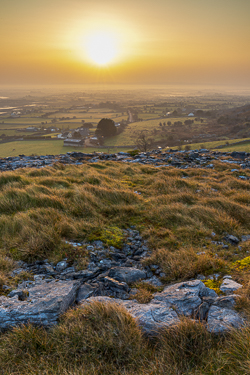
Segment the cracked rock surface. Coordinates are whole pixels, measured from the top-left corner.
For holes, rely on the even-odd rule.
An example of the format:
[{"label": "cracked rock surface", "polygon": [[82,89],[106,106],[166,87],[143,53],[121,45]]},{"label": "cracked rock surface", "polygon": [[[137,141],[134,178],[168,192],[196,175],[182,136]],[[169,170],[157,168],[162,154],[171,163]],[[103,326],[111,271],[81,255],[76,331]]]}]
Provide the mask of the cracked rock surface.
[{"label": "cracked rock surface", "polygon": [[66,282],[62,281],[54,281],[46,282],[34,284],[26,289],[20,288],[13,293],[11,298],[0,296],[0,329],[5,330],[17,325],[29,323],[37,325],[50,326],[56,324],[57,321],[60,315],[66,311],[74,302],[80,285],[79,282],[73,281]]}]

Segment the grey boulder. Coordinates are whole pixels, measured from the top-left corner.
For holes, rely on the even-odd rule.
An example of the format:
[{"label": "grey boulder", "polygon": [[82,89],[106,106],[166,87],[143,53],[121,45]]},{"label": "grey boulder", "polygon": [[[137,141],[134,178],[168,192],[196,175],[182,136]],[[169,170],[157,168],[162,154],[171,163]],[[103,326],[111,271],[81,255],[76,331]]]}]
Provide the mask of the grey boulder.
[{"label": "grey boulder", "polygon": [[16,292],[12,292],[13,297],[11,298],[0,296],[0,329],[3,330],[22,324],[31,323],[37,325],[50,326],[56,324],[57,321],[60,315],[66,311],[75,301],[77,291],[80,285],[80,283],[76,281],[69,281],[65,282],[61,281],[56,281],[46,282],[46,281],[37,285],[33,285],[25,290],[17,289]]},{"label": "grey boulder", "polygon": [[224,240],[233,245],[237,245],[240,241],[236,236],[230,235],[228,235],[224,237]]},{"label": "grey boulder", "polygon": [[152,301],[161,301],[170,307],[174,307],[178,315],[183,315],[188,317],[193,316],[195,312],[202,303],[202,297],[217,297],[217,294],[212,290],[206,287],[201,280],[194,280],[175,284],[171,286],[165,288],[163,292],[155,294]]},{"label": "grey boulder", "polygon": [[219,307],[220,306],[213,305],[210,309],[208,313],[207,322],[207,330],[210,332],[218,334],[219,333],[223,333],[227,332],[233,328],[239,328],[243,326],[244,322],[243,318],[235,311],[231,309]]},{"label": "grey boulder", "polygon": [[220,289],[223,293],[228,294],[230,294],[235,291],[242,287],[242,285],[236,282],[231,279],[224,279],[220,287]]},{"label": "grey boulder", "polygon": [[136,268],[130,267],[114,267],[109,270],[108,276],[117,280],[121,282],[126,282],[124,283],[130,284],[146,278],[146,272],[143,271]]}]

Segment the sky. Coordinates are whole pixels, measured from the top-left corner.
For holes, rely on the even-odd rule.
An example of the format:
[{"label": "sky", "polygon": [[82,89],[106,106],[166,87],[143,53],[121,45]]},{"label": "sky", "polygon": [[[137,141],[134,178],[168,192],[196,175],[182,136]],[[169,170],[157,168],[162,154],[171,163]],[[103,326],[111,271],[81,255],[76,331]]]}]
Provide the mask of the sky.
[{"label": "sky", "polygon": [[[21,0],[0,0],[0,84],[89,84],[93,83],[138,84],[181,84],[234,85],[246,87],[250,85],[250,0]],[[103,63],[100,57],[110,49],[112,50]]]}]

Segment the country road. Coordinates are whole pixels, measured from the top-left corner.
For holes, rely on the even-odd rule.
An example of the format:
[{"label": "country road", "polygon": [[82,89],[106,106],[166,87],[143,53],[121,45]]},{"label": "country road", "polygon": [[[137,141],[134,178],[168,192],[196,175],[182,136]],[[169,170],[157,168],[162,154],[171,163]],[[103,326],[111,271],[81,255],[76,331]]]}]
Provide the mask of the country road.
[{"label": "country road", "polygon": [[128,110],[129,122],[130,123],[135,122],[133,120],[133,116],[130,110]]}]

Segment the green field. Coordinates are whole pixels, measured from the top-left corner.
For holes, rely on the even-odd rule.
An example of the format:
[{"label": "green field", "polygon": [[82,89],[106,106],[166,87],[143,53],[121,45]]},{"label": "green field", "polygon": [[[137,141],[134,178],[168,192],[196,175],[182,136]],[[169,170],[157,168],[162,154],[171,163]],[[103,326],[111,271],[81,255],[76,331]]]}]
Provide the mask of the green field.
[{"label": "green field", "polygon": [[[160,118],[155,120],[148,120],[130,123],[122,133],[105,141],[105,145],[113,146],[117,146],[130,145],[134,144],[138,133],[145,131],[149,134],[156,128],[160,132],[161,128],[158,123],[161,123],[171,121],[172,124],[177,121],[181,121],[182,123],[189,118],[187,117],[176,117],[172,118],[163,118],[165,119]],[[196,121],[191,127],[197,127],[201,125],[200,121]],[[158,139],[154,136],[153,137],[154,139]]]},{"label": "green field", "polygon": [[[241,139],[231,139],[219,141],[208,142],[204,142],[189,144],[188,145],[192,150],[204,148],[207,149],[214,149],[219,146],[224,145],[226,145],[226,142],[230,144],[227,146],[222,148],[216,149],[219,151],[235,151],[233,150],[241,151],[250,152],[250,138],[243,138]],[[244,141],[246,141],[249,140],[249,143],[246,143],[237,145],[233,145],[233,143]],[[181,147],[183,148],[181,149],[185,149],[185,145]]]},{"label": "green field", "polygon": [[222,151],[239,151],[250,152],[250,140],[249,138],[249,142],[244,144],[234,145],[223,148]]},{"label": "green field", "polygon": [[28,156],[33,155],[41,155],[54,154],[52,155],[63,154],[73,151],[77,151],[87,153],[91,153],[95,151],[98,152],[107,152],[114,153],[120,151],[124,151],[129,150],[124,148],[121,149],[117,148],[113,148],[109,149],[106,147],[102,148],[92,147],[81,148],[75,147],[63,147],[63,140],[53,141],[46,141],[41,140],[37,141],[19,141],[1,144],[0,145],[0,157],[17,156],[23,154]]}]

